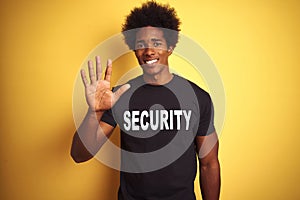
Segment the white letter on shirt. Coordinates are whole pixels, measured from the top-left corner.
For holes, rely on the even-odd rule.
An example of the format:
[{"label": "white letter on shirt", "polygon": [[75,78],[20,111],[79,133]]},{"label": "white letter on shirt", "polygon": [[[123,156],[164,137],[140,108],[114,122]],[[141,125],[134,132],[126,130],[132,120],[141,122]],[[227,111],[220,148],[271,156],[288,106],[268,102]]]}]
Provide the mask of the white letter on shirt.
[{"label": "white letter on shirt", "polygon": [[155,119],[154,118],[154,111],[152,110],[150,110],[150,125],[152,130],[157,130],[159,125],[159,111],[157,110],[155,110],[156,118],[155,116],[156,120],[156,123],[154,124]]},{"label": "white letter on shirt", "polygon": [[149,126],[149,123],[148,122],[144,123],[144,119],[145,117],[149,117],[149,115],[147,111],[145,110],[143,111],[142,112],[140,118],[140,123],[142,130],[147,130]]},{"label": "white letter on shirt", "polygon": [[185,111],[187,110],[183,110],[183,113],[186,120],[186,130],[189,130],[189,124],[191,116],[191,110]]},{"label": "white letter on shirt", "polygon": [[182,110],[174,110],[174,115],[178,116],[177,117],[177,130],[180,130],[180,122],[181,124],[180,120],[181,122],[180,117],[182,114]]},{"label": "white letter on shirt", "polygon": [[169,121],[170,125],[169,129],[170,127],[170,130],[173,130],[173,110],[170,110]]},{"label": "white letter on shirt", "polygon": [[165,130],[169,130],[168,119],[168,112],[165,110],[160,110],[160,130],[163,130],[163,126],[165,126]]},{"label": "white letter on shirt", "polygon": [[135,131],[139,130],[139,126],[135,124],[139,122],[139,118],[136,116],[139,116],[139,111],[132,111],[132,130]]},{"label": "white letter on shirt", "polygon": [[127,131],[129,131],[131,127],[130,121],[129,117],[130,119],[130,112],[129,111],[125,111],[123,115],[124,119],[124,120],[127,124],[124,123],[124,129]]}]

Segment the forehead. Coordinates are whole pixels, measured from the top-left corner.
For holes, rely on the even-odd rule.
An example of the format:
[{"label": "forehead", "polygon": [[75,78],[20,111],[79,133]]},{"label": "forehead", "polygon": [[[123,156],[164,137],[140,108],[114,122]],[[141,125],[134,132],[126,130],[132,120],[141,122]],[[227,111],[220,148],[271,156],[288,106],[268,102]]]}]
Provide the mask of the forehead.
[{"label": "forehead", "polygon": [[165,40],[163,32],[160,28],[152,27],[144,27],[142,28],[141,28],[137,31],[136,36],[136,41],[143,40],[150,40],[154,38],[158,39]]}]

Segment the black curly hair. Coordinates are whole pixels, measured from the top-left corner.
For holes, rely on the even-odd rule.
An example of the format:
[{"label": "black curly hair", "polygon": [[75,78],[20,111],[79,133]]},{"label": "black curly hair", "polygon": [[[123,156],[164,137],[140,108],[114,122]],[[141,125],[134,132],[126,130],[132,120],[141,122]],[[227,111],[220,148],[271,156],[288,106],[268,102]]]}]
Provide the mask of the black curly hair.
[{"label": "black curly hair", "polygon": [[[134,8],[131,12],[127,17],[125,22],[122,26],[122,31],[125,38],[126,43],[131,50],[135,50],[135,42],[136,38],[135,38],[138,28],[146,27],[147,26],[158,27],[163,28],[162,30],[167,43],[168,49],[170,46],[175,47],[178,41],[178,35],[180,30],[179,26],[181,22],[180,21],[174,8],[171,7],[167,4],[160,4],[154,1],[149,1],[141,5],[143,6]],[[169,29],[174,30],[174,31],[167,30]]]}]

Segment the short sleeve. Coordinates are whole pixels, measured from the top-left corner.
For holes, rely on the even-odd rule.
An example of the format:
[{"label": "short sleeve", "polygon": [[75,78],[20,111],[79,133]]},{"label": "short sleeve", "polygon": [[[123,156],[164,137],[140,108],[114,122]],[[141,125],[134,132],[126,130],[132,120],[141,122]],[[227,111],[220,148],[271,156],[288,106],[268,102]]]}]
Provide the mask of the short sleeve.
[{"label": "short sleeve", "polygon": [[215,132],[214,119],[214,107],[212,101],[211,103],[211,117],[208,129],[206,135],[208,135],[214,132]]},{"label": "short sleeve", "polygon": [[210,97],[209,98],[209,94],[206,99],[204,101],[202,100],[199,106],[200,108],[200,118],[198,130],[196,135],[199,136],[205,136],[210,134],[214,132],[215,131],[214,122],[214,109],[213,104]]},{"label": "short sleeve", "polygon": [[109,110],[105,111],[101,119],[101,121],[102,121],[114,127],[116,127],[117,124],[113,116],[112,111],[110,108]]}]

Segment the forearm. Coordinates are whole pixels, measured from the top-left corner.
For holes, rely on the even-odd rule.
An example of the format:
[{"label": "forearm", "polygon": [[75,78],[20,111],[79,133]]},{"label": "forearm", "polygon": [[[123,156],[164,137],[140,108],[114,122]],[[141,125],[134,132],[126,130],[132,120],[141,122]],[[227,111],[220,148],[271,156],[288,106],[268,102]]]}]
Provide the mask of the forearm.
[{"label": "forearm", "polygon": [[104,78],[102,80],[102,68],[100,58],[99,56],[96,56],[96,73],[95,73],[92,60],[88,61],[89,76],[90,80],[89,81],[86,75],[85,70],[80,71],[82,80],[85,88],[85,95],[87,103],[90,108],[85,117],[83,121],[73,137],[73,141],[71,149],[71,155],[75,162],[83,162],[93,157],[107,140],[107,139],[112,133],[114,127],[100,120],[105,112],[102,111],[110,110],[124,92],[126,92],[130,87],[129,83],[124,85],[114,92],[110,88],[110,81],[112,73],[112,62],[110,59],[108,60]]},{"label": "forearm", "polygon": [[201,165],[200,168],[200,184],[202,196],[203,200],[217,200],[219,199],[220,191],[220,166],[218,161],[213,161],[215,162],[204,165]]},{"label": "forearm", "polygon": [[96,154],[100,147],[101,142],[99,142],[99,138],[102,134],[96,133],[100,131],[97,131],[99,127],[99,121],[101,118],[103,114],[103,112],[97,112],[97,113],[89,110],[86,115],[80,126],[77,130],[74,136],[71,151],[71,155],[76,162],[82,162],[87,160],[93,157],[94,154]]}]

